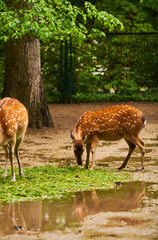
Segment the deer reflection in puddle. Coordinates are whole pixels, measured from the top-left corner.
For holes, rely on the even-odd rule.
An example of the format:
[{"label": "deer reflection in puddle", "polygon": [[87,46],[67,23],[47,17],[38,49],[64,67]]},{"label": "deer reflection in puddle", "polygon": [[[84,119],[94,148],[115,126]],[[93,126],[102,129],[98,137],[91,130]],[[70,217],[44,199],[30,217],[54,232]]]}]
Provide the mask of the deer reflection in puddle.
[{"label": "deer reflection in puddle", "polygon": [[30,229],[28,230],[40,229],[41,225],[42,207],[42,201],[37,201],[39,202],[32,202],[30,205],[30,202],[21,202],[13,203],[1,204],[0,207],[0,237],[3,236],[17,232],[25,234],[27,234],[27,230]]},{"label": "deer reflection in puddle", "polygon": [[0,204],[0,237],[10,234],[29,234],[29,231],[34,232],[41,232],[58,230],[62,230],[67,227],[76,226],[82,221],[83,221],[86,216],[96,214],[102,212],[113,211],[111,212],[127,211],[136,208],[141,207],[143,198],[145,193],[145,188],[144,183],[138,182],[134,182],[132,183],[127,183],[113,189],[107,190],[101,190],[82,192],[75,193],[75,197],[70,198],[66,198],[54,200],[43,200],[32,202],[22,202],[14,203]]},{"label": "deer reflection in puddle", "polygon": [[115,212],[128,211],[134,209],[143,207],[142,206],[142,201],[145,194],[145,186],[144,182],[139,182],[135,183],[129,183],[122,186],[118,189],[114,189],[110,191],[107,191],[107,195],[105,191],[103,196],[102,191],[97,190],[86,192],[79,192],[76,196],[74,200],[74,205],[72,211],[73,214],[81,221],[83,221],[85,217],[89,215],[93,215],[102,212]]}]

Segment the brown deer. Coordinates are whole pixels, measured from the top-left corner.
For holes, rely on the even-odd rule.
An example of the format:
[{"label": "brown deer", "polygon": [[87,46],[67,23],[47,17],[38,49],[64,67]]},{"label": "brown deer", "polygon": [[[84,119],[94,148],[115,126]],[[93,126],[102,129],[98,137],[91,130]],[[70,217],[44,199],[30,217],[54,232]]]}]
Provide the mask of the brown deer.
[{"label": "brown deer", "polygon": [[129,152],[123,163],[119,169],[125,168],[126,165],[130,157],[136,146],[138,146],[141,152],[141,166],[140,170],[144,169],[144,144],[142,140],[138,136],[141,129],[145,126],[146,122],[145,118],[142,112],[135,108],[131,106],[125,105],[118,105],[99,110],[85,112],[78,120],[74,130],[70,132],[73,143],[73,148],[75,156],[77,160],[78,165],[82,165],[82,161],[84,148],[84,142],[86,145],[87,155],[85,168],[88,168],[89,164],[89,160],[90,152],[92,153],[92,165],[91,170],[95,169],[95,151],[99,140],[112,141],[118,141],[123,137],[129,146]]},{"label": "brown deer", "polygon": [[6,162],[4,174],[3,173],[2,177],[6,177],[7,175],[8,162],[8,158],[10,159],[12,172],[12,181],[16,181],[15,177],[14,166],[14,153],[15,153],[17,160],[19,168],[19,174],[22,175],[24,174],[20,163],[19,154],[18,150],[21,143],[24,137],[27,128],[28,122],[28,114],[26,109],[23,104],[18,101],[18,100],[7,97],[1,100],[0,101],[0,144],[4,149],[6,153]]}]

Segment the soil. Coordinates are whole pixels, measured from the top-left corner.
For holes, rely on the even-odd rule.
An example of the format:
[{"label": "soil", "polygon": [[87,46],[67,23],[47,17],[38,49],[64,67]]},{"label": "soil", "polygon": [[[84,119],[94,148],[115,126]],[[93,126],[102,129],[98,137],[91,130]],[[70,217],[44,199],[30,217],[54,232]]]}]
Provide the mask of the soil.
[{"label": "soil", "polygon": [[[112,105],[116,105],[116,103],[100,103],[94,104],[50,104],[49,107],[55,128],[32,129],[28,129],[23,143],[20,148],[20,155],[23,168],[44,165],[56,165],[54,166],[76,165],[75,158],[72,149],[72,142],[70,136],[70,131],[73,130],[78,119],[85,111],[94,110],[107,107]],[[158,170],[157,166],[158,152],[158,103],[145,103],[129,102],[124,104],[126,104],[134,106],[143,112],[148,124],[141,132],[140,137],[144,142],[146,147],[145,160],[146,163],[145,170],[141,172],[137,172],[134,170],[140,166],[140,152],[136,149],[131,158],[126,169],[123,171],[128,171],[132,173],[135,181],[137,180],[147,182],[157,183],[158,179]],[[121,215],[112,214],[108,213],[101,213],[97,214],[92,217],[87,217],[84,221],[80,228],[73,231],[63,232],[46,233],[37,237],[36,235],[23,236],[19,235],[14,238],[13,235],[11,239],[68,239],[87,239],[91,238],[96,239],[105,239],[105,232],[109,234],[107,239],[116,239],[118,228],[118,224],[116,218]],[[107,167],[115,169],[121,165],[123,158],[127,155],[128,147],[124,139],[116,142],[100,142],[96,152],[96,160],[98,168],[102,168]],[[115,218],[116,222],[115,231],[113,234],[114,226],[107,228],[105,221],[107,217]],[[130,218],[132,214],[133,219],[139,219],[139,217],[142,213],[131,212],[126,214],[122,214],[121,217],[124,219]],[[3,150],[0,151],[0,167],[4,167],[5,161],[4,163],[5,158]],[[137,238],[132,237],[135,231],[135,227],[127,238],[130,239],[140,239],[145,236],[142,234]],[[121,238],[126,235],[128,231],[130,232],[128,224],[123,228],[123,232]],[[153,238],[148,238],[148,234],[146,239],[155,239]],[[156,218],[156,214],[152,212],[154,214],[154,218]]]}]

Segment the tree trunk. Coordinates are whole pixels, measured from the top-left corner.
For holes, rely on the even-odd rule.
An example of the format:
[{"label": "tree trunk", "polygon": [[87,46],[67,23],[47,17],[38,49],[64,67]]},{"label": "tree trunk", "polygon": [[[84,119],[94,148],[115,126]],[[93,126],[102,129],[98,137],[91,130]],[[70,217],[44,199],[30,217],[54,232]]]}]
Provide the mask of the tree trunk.
[{"label": "tree trunk", "polygon": [[6,48],[5,71],[5,78],[4,85],[3,96],[8,96],[16,98],[22,102],[26,107],[28,111],[29,115],[29,126],[34,128],[49,127],[53,127],[53,123],[50,114],[45,95],[44,88],[42,81],[41,74],[40,49],[39,40],[34,38],[29,38],[25,36],[21,39],[14,41],[8,41],[6,44]]}]

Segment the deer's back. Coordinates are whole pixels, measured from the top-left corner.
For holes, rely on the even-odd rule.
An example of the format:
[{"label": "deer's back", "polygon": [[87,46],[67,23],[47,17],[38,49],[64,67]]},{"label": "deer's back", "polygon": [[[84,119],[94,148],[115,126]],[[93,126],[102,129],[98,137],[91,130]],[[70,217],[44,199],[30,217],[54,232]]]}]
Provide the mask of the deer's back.
[{"label": "deer's back", "polygon": [[16,132],[17,137],[22,135],[25,130],[26,130],[28,123],[28,114],[26,109],[23,104],[18,101],[18,100],[10,98],[5,98],[1,100],[0,101],[0,129],[2,134],[6,136],[11,136],[15,134]]},{"label": "deer's back", "polygon": [[115,140],[119,139],[124,136],[122,135],[129,134],[133,134],[137,135],[140,131],[144,124],[145,118],[143,117],[143,113],[137,109],[131,106],[125,105],[116,105],[118,106],[114,106],[94,111],[90,111],[83,114],[82,116],[79,120],[76,127],[84,132],[84,135],[89,137],[95,134],[97,134],[98,135],[100,139],[111,140]]}]

